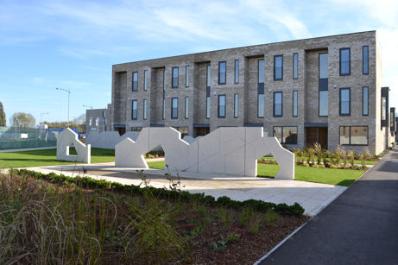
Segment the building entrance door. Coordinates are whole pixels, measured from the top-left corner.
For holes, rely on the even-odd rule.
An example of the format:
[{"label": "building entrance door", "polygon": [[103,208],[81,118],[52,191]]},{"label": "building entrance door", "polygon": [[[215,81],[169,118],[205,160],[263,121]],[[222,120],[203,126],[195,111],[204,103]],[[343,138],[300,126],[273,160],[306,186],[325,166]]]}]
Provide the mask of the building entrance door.
[{"label": "building entrance door", "polygon": [[306,147],[312,147],[315,143],[319,143],[320,144],[322,148],[327,149],[328,135],[328,128],[322,127],[315,127],[311,128],[307,128],[305,129],[306,141]]}]

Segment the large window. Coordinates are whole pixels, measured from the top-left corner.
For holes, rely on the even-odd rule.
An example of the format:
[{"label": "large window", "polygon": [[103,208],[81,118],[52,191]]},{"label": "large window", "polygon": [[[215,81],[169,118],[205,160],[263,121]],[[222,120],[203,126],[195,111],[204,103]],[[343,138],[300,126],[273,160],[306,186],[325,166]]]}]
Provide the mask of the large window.
[{"label": "large window", "polygon": [[239,59],[235,59],[234,64],[234,83],[237,84],[239,83]]},{"label": "large window", "polygon": [[206,83],[207,87],[211,87],[212,80],[211,79],[211,64],[208,64],[206,70]]},{"label": "large window", "polygon": [[258,79],[257,108],[257,116],[258,118],[262,118],[264,117],[265,107],[265,97],[264,92],[265,72],[265,64],[264,59],[259,59],[258,62]]},{"label": "large window", "polygon": [[258,83],[264,83],[265,77],[265,66],[264,59],[259,59],[258,62]]},{"label": "large window", "polygon": [[351,113],[351,93],[350,88],[340,88],[340,92],[339,109],[339,114],[342,116],[349,116]]},{"label": "large window", "polygon": [[167,100],[163,99],[162,106],[162,120],[165,120],[166,112],[166,101]]},{"label": "large window", "polygon": [[299,63],[299,57],[298,53],[293,53],[293,79],[298,79]]},{"label": "large window", "polygon": [[219,65],[218,70],[218,84],[220,85],[222,85],[226,84],[226,62],[224,61],[220,61],[218,67]]},{"label": "large window", "polygon": [[226,95],[218,95],[218,118],[225,118],[226,114]]},{"label": "large window", "polygon": [[185,87],[189,87],[189,65],[186,65],[185,68]]},{"label": "large window", "polygon": [[319,97],[318,106],[319,116],[324,116],[322,117],[328,116],[328,53],[320,53],[319,56]]},{"label": "large window", "polygon": [[132,91],[137,91],[138,89],[138,72],[133,72],[132,75]]},{"label": "large window", "polygon": [[171,119],[178,119],[178,97],[173,97],[171,100]]},{"label": "large window", "polygon": [[239,115],[239,94],[234,94],[234,118],[237,118]]},{"label": "large window", "polygon": [[143,119],[146,120],[147,120],[147,99],[144,99],[143,102]]},{"label": "large window", "polygon": [[297,90],[293,90],[292,101],[293,101],[292,104],[292,116],[294,117],[298,117],[298,92]]},{"label": "large window", "polygon": [[185,106],[184,111],[184,115],[185,119],[188,119],[189,117],[189,97],[187,96],[186,95],[184,104]]},{"label": "large window", "polygon": [[274,80],[283,80],[283,55],[275,55],[274,58]]},{"label": "large window", "polygon": [[162,74],[162,100],[163,98],[162,103],[162,120],[165,120],[166,114],[166,108],[165,91],[165,69],[163,69]]},{"label": "large window", "polygon": [[297,144],[297,142],[298,128],[294,126],[277,126],[273,127],[273,133],[274,137],[276,137],[281,144]]},{"label": "large window", "polygon": [[145,92],[148,88],[148,70],[144,70],[144,84],[143,88]]},{"label": "large window", "polygon": [[132,100],[132,104],[131,119],[133,120],[137,120],[138,118],[138,105],[137,100]]},{"label": "large window", "polygon": [[282,117],[283,115],[283,92],[274,92],[273,95],[273,116],[276,117]]},{"label": "large window", "polygon": [[339,54],[340,62],[340,75],[350,75],[351,67],[351,61],[350,48],[342,48],[338,51],[340,51],[340,56]]},{"label": "large window", "polygon": [[258,118],[262,118],[264,117],[265,109],[265,95],[263,94],[258,94],[257,99],[257,116]]},{"label": "large window", "polygon": [[210,96],[211,90],[211,64],[209,64],[207,65],[206,76],[206,118],[209,119],[211,114],[211,94]]},{"label": "large window", "polygon": [[366,126],[340,126],[339,132],[340,144],[341,145],[368,145],[368,127]]},{"label": "large window", "polygon": [[368,116],[369,114],[369,88],[367,87],[363,87],[362,90],[362,115],[364,116]]},{"label": "large window", "polygon": [[206,98],[206,118],[209,119],[211,115],[211,97],[209,96],[207,97]]},{"label": "large window", "polygon": [[172,88],[178,88],[179,82],[179,67],[172,67]]},{"label": "large window", "polygon": [[364,75],[368,75],[369,73],[369,46],[363,46],[362,49],[362,72]]}]

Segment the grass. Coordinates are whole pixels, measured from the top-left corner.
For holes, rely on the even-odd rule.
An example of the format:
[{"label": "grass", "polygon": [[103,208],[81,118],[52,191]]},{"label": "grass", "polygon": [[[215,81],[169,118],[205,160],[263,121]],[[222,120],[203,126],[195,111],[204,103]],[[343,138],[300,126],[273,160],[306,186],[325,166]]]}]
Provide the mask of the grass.
[{"label": "grass", "polygon": [[[45,150],[40,150],[26,151],[10,153],[0,153],[0,168],[11,168],[32,167],[43,166],[60,165],[73,164],[73,162],[60,161],[56,160],[56,149],[47,149]],[[92,163],[97,163],[110,162],[114,161],[114,150],[108,149],[92,148],[92,158],[91,156]]]}]

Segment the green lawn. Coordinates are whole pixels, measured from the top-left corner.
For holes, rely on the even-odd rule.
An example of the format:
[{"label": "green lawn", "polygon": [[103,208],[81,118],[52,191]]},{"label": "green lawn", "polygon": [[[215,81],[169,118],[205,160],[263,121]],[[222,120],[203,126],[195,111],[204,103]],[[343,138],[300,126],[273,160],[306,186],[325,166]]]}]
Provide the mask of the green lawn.
[{"label": "green lawn", "polygon": [[[296,179],[306,181],[329,184],[349,186],[365,172],[362,170],[341,169],[319,168],[315,168],[300,166],[296,166]],[[73,162],[64,162],[55,160],[56,150],[54,149],[49,149],[47,150],[40,150],[9,153],[0,153],[0,168],[15,168],[26,167],[47,166],[54,165],[73,164]],[[114,161],[114,150],[106,149],[92,148],[92,163],[110,162]],[[258,163],[258,176],[263,177],[274,177],[279,170],[279,166],[275,164],[264,164]],[[158,169],[164,169],[164,161],[152,161],[148,163],[151,168]]]},{"label": "green lawn", "polygon": [[[48,149],[44,150],[39,150],[29,151],[10,153],[0,153],[0,168],[13,168],[28,167],[47,166],[56,165],[73,164],[73,162],[69,162],[59,161],[56,160],[56,149]],[[91,152],[92,152],[92,158],[91,156],[92,163],[96,163],[109,162],[114,161],[114,150],[106,149],[93,148]]]}]

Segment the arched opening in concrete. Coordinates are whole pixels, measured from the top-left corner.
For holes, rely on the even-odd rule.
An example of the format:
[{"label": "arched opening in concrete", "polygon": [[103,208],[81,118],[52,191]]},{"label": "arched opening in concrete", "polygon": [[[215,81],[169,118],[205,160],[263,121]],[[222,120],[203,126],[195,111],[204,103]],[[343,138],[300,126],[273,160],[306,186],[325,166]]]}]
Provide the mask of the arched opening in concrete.
[{"label": "arched opening in concrete", "polygon": [[267,154],[263,156],[262,156],[257,159],[257,176],[259,177],[274,178],[279,171],[280,167],[275,158],[272,154]]},{"label": "arched opening in concrete", "polygon": [[165,169],[165,153],[163,147],[160,145],[154,148],[146,153],[145,155],[145,159],[147,163],[149,168],[154,169],[162,170]]}]

